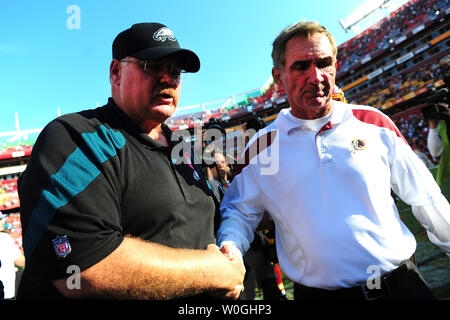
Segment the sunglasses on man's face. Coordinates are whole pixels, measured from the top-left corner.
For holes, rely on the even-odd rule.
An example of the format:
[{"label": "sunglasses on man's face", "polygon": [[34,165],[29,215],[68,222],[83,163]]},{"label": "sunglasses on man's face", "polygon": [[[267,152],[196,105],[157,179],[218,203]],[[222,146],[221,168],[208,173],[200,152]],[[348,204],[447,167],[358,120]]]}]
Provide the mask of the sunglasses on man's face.
[{"label": "sunglasses on man's face", "polygon": [[163,72],[168,72],[174,79],[179,80],[182,73],[186,73],[186,71],[177,65],[173,63],[169,63],[160,61],[138,60],[123,59],[119,62],[129,62],[134,63],[140,66],[143,70],[145,72],[150,75],[155,76],[159,75]]}]

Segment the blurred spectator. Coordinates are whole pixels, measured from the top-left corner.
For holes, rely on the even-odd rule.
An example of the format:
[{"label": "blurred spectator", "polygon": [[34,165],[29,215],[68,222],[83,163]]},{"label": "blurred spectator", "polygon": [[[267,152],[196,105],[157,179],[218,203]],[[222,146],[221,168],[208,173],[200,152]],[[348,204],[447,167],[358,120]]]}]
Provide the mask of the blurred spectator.
[{"label": "blurred spectator", "polygon": [[427,166],[427,167],[431,167],[434,163],[433,158],[427,148],[427,142],[428,128],[425,121],[421,115],[417,114],[411,114],[394,121],[399,130],[405,138],[410,146],[419,157]]},{"label": "blurred spectator", "polygon": [[215,195],[219,202],[221,201],[226,190],[227,190],[232,179],[230,169],[227,164],[226,158],[224,154],[219,152],[214,152],[213,156],[215,160],[215,164],[213,167],[209,167],[205,168],[205,174],[208,181]]},{"label": "blurred spectator", "polygon": [[0,214],[0,281],[3,287],[3,299],[13,299],[16,293],[15,290],[16,270],[15,267],[25,268],[25,258],[17,246],[12,238],[4,227],[6,215]]},{"label": "blurred spectator", "polygon": [[[441,187],[450,175],[450,147],[449,143],[450,119],[450,111],[448,104],[440,103],[439,104],[433,105],[423,109],[422,112],[427,119],[429,124],[429,132],[427,142],[428,149],[433,157],[439,158],[439,167],[436,176],[436,180]],[[423,110],[426,109],[432,111],[431,113],[427,113]]]}]

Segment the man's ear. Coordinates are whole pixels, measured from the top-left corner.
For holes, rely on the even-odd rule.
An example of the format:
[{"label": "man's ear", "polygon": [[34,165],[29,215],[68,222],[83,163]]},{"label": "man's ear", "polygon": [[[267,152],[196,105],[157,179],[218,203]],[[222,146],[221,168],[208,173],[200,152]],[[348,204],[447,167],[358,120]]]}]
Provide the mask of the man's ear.
[{"label": "man's ear", "polygon": [[279,87],[284,88],[284,84],[281,78],[282,76],[282,74],[281,70],[276,67],[273,67],[272,70],[272,76],[275,82]]},{"label": "man's ear", "polygon": [[110,80],[111,84],[116,84],[114,85],[120,84],[121,70],[121,65],[120,61],[114,59],[111,61],[110,68]]}]

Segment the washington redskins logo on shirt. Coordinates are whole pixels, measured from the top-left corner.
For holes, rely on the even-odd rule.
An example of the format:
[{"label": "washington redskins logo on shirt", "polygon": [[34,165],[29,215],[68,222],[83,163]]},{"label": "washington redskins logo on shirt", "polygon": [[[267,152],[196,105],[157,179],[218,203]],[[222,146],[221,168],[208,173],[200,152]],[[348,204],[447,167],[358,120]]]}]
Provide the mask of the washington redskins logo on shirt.
[{"label": "washington redskins logo on shirt", "polygon": [[352,140],[352,147],[351,152],[353,153],[357,151],[360,151],[366,149],[366,143],[364,139],[358,138],[356,138]]}]

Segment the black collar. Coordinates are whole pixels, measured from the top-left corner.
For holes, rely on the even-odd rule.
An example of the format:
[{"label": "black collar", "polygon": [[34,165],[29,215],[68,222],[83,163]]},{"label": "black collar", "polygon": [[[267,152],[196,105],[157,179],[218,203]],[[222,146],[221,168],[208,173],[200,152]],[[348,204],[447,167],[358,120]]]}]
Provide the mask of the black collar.
[{"label": "black collar", "polygon": [[[148,133],[144,132],[119,106],[115,103],[114,99],[110,97],[108,100],[107,107],[113,109],[115,113],[119,116],[122,126],[126,131],[137,138],[141,142],[152,150],[168,148],[148,136]],[[170,128],[164,123],[162,123],[161,128],[167,140],[168,140],[169,146],[171,148],[180,141],[171,141],[172,136],[172,132]]]}]

